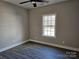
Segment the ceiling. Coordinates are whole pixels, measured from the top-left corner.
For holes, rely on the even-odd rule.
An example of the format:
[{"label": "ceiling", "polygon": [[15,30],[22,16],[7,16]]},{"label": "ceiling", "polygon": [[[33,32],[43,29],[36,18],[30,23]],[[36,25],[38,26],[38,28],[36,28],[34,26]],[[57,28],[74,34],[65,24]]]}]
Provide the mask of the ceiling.
[{"label": "ceiling", "polygon": [[[31,2],[23,4],[18,4],[21,2],[28,1],[30,0],[3,0],[13,4],[26,8],[30,9],[33,8],[34,8]],[[46,1],[50,1],[47,3],[42,2],[44,3],[37,3],[37,7],[40,7],[48,5],[57,3],[65,1],[68,1],[66,0],[43,0]]]}]

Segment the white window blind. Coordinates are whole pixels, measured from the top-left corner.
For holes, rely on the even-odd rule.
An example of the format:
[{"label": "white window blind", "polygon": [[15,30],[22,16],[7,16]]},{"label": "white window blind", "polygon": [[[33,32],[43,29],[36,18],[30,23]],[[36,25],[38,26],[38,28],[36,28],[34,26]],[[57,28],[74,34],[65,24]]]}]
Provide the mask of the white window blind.
[{"label": "white window blind", "polygon": [[43,34],[42,32],[43,36],[45,36],[55,37],[55,25],[56,15],[54,14],[52,15],[43,15]]}]

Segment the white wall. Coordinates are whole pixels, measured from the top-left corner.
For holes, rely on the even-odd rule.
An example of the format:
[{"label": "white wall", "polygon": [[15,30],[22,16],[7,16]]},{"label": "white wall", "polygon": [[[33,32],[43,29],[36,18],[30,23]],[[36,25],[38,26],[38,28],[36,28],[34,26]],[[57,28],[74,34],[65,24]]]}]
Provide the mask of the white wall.
[{"label": "white wall", "polygon": [[15,5],[10,4],[5,2],[0,1],[0,49],[8,47],[12,45],[20,43],[28,39],[28,16],[27,15],[28,11],[26,9],[19,7]]},{"label": "white wall", "polygon": [[[48,6],[32,9],[30,11],[30,39],[32,39],[38,41],[47,42],[48,43],[61,45],[75,48],[79,48],[79,0],[71,0],[69,1],[60,3],[54,4]],[[52,38],[42,36],[41,32],[42,34],[42,16],[45,14],[55,14],[55,12],[57,16],[56,19],[56,38],[50,37]],[[64,40],[64,45],[63,43]]]}]

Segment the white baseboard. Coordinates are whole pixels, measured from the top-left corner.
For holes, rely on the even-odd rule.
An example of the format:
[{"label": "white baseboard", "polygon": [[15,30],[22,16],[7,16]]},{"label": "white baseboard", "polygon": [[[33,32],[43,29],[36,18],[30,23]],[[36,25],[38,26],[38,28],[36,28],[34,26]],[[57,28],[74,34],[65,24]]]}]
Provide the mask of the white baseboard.
[{"label": "white baseboard", "polygon": [[0,49],[0,52],[3,52],[4,51],[12,48],[22,44],[25,43],[29,42],[29,40],[25,40],[27,41],[20,42],[7,47]]},{"label": "white baseboard", "polygon": [[78,51],[79,53],[79,48],[76,48],[65,46],[60,45],[56,44],[49,43],[40,41],[30,39],[19,43],[17,43],[8,47],[7,47],[0,49],[0,52],[2,52],[12,48],[22,44],[25,43],[30,42],[28,41],[39,43],[47,45],[53,46],[61,48],[67,49],[75,51]]},{"label": "white baseboard", "polygon": [[45,42],[34,40],[30,39],[30,41],[39,43],[47,45],[53,46],[66,49],[70,50],[77,51],[79,52],[79,48],[75,48],[66,46],[55,44]]}]

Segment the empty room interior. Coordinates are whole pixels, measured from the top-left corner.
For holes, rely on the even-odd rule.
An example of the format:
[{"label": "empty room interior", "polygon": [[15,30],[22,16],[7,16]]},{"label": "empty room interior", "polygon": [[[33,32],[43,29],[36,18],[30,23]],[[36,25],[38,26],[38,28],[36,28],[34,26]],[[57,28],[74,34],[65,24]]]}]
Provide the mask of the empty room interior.
[{"label": "empty room interior", "polygon": [[0,59],[79,59],[79,0],[0,0]]}]

